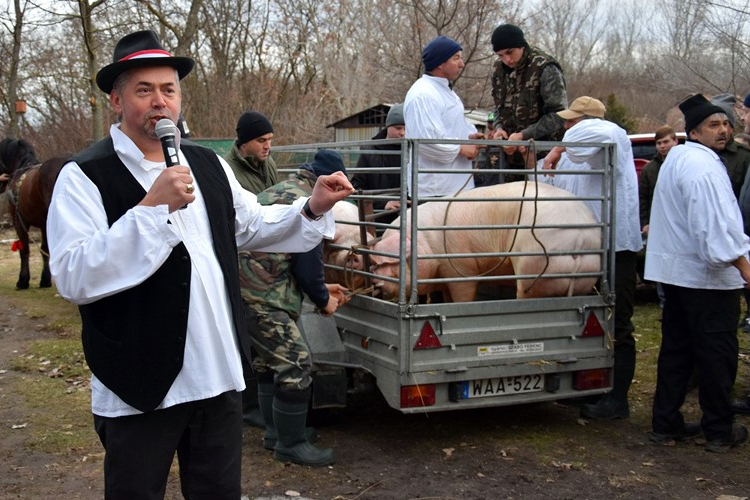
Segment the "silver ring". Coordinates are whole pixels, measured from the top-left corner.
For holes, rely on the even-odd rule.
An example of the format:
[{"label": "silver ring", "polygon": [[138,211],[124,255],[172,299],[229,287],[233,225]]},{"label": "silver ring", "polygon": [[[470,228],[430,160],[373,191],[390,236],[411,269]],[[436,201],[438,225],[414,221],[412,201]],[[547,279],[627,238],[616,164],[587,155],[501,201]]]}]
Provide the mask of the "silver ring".
[{"label": "silver ring", "polygon": [[193,193],[195,189],[193,184],[192,183],[188,183],[186,187],[186,191],[188,194],[192,194]]}]

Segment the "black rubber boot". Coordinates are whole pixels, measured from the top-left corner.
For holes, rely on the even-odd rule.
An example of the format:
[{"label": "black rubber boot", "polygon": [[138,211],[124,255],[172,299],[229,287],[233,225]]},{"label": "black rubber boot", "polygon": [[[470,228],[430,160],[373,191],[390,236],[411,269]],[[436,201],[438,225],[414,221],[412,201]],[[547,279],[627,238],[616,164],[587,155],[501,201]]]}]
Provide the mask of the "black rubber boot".
[{"label": "black rubber boot", "polygon": [[611,392],[605,395],[596,404],[586,404],[582,406],[580,414],[584,418],[599,420],[609,420],[620,419],[629,417],[629,404],[627,395],[635,372],[636,356],[635,350],[624,349],[615,353],[614,368],[613,388]]},{"label": "black rubber boot", "polygon": [[[310,391],[304,391],[298,396],[304,396],[304,399],[287,401],[280,399],[278,393],[273,399],[273,419],[278,436],[274,450],[274,458],[282,462],[291,462],[302,465],[315,466],[325,466],[335,462],[335,456],[333,450],[326,448],[322,449],[314,446],[306,438],[306,424]],[[294,399],[299,399],[296,394]]]}]

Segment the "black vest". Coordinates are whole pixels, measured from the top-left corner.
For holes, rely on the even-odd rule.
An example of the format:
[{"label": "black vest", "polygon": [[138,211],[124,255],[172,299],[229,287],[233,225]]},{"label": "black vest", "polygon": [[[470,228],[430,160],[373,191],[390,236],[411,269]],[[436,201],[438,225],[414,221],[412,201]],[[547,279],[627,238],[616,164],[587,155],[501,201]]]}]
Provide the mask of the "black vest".
[{"label": "black vest", "polygon": [[[79,307],[82,320],[82,342],[87,363],[99,380],[125,402],[141,411],[153,410],[161,403],[182,367],[188,316],[191,263],[185,244],[179,243],[162,266],[141,284],[116,294]],[[212,151],[184,140],[180,146],[190,165],[192,174],[200,186],[208,214],[215,253],[223,273],[232,310],[232,319],[244,353],[248,360],[250,352],[240,294],[235,233],[235,214],[231,190],[223,168]],[[106,138],[72,158],[99,189],[110,226],[142,200],[146,193],[115,153],[111,138]]]}]

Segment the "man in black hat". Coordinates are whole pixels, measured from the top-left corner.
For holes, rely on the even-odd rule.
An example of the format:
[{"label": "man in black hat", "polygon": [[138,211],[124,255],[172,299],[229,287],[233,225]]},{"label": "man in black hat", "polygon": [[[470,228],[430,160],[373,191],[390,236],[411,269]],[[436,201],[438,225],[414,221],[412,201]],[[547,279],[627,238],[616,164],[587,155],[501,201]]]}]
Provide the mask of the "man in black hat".
[{"label": "man in black hat", "polygon": [[[270,154],[274,131],[270,120],[262,113],[250,110],[245,112],[239,117],[236,128],[237,138],[231,149],[224,157],[242,187],[255,195],[279,182],[277,167]],[[246,424],[256,427],[263,428],[264,424],[257,400],[257,381],[254,373],[248,365],[245,370],[245,380],[247,388],[243,393],[243,420]],[[239,252],[241,261],[248,256],[249,252]],[[242,265],[239,270],[242,274]]]},{"label": "man in black hat", "polygon": [[269,119],[261,113],[256,111],[246,111],[239,117],[236,128],[237,139],[232,148],[224,157],[234,172],[241,185],[246,189],[256,194],[279,182],[276,164],[270,155],[272,142],[274,135],[273,127]]},{"label": "man in black hat", "polygon": [[[502,24],[493,31],[491,39],[492,47],[499,59],[496,63],[492,77],[492,93],[496,108],[495,117],[494,138],[518,141],[533,139],[539,141],[560,141],[564,133],[562,120],[556,114],[567,107],[567,99],[565,83],[561,66],[552,56],[528,44],[522,30],[517,26],[510,24]],[[537,158],[526,158],[525,148],[507,147],[506,151],[508,168],[523,169],[528,165],[535,163]],[[523,179],[523,176],[506,176],[506,181]]]},{"label": "man in black hat", "polygon": [[[649,242],[646,253],[645,279],[663,283],[665,298],[662,323],[662,339],[657,368],[657,383],[653,406],[651,441],[660,444],[672,444],[703,432],[706,438],[705,451],[724,452],[746,441],[749,434],[744,426],[733,423],[730,394],[736,376],[738,352],[737,330],[740,290],[750,282],[750,265],[746,257],[750,248],[750,238],[744,234],[741,214],[725,169],[718,154],[728,142],[730,126],[724,110],[696,94],[680,104],[688,139],[685,144],[673,147],[662,166],[654,194],[649,227]],[[703,415],[700,424],[686,424],[680,411],[694,367],[699,373],[699,402]]]},{"label": "man in black hat", "polygon": [[141,31],[124,36],[116,45],[112,62],[97,73],[97,85],[107,94],[120,122],[111,127],[110,136],[76,155],[63,168],[55,186],[49,213],[50,266],[60,295],[80,306],[84,354],[93,374],[91,384],[95,428],[104,447],[105,498],[162,499],[175,452],[179,457],[182,493],[186,498],[237,499],[240,495],[242,425],[240,391],[244,389],[241,356],[250,356],[238,278],[237,249],[304,252],[319,244],[321,237],[333,235],[333,216],[323,214],[354,190],[342,173],[319,178],[311,197],[285,206],[262,207],[240,187],[227,164],[210,150],[187,142],[178,149],[178,165],[166,167],[162,145],[154,130],[160,119],[178,120],[181,108],[180,80],[193,69],[193,59],[173,56],[162,47],[154,31]]}]

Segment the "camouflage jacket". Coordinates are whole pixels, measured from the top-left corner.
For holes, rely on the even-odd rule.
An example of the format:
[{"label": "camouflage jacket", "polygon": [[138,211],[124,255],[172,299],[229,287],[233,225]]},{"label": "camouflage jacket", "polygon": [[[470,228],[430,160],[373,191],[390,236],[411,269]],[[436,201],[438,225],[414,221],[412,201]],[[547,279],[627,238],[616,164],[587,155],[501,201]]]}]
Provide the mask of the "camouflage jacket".
[{"label": "camouflage jacket", "polygon": [[[307,294],[315,305],[321,308],[328,304],[328,292],[325,286],[323,274],[322,243],[314,249],[301,254],[254,252],[243,252],[240,256],[240,281],[242,298],[245,302],[264,305],[287,312],[294,320],[298,317],[302,306],[303,292]],[[303,165],[296,174],[258,194],[258,202],[263,205],[280,204],[291,204],[298,198],[310,195],[317,178],[307,165]]]},{"label": "camouflage jacket", "polygon": [[562,119],[555,113],[567,108],[567,98],[564,79],[559,63],[551,56],[534,47],[528,46],[516,68],[509,68],[500,61],[496,62],[492,80],[492,92],[495,105],[495,128],[501,127],[509,134],[522,131],[524,139],[551,140],[560,140],[564,133]]}]

